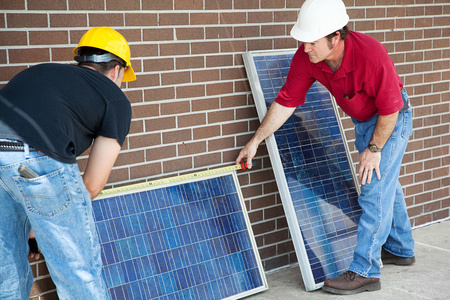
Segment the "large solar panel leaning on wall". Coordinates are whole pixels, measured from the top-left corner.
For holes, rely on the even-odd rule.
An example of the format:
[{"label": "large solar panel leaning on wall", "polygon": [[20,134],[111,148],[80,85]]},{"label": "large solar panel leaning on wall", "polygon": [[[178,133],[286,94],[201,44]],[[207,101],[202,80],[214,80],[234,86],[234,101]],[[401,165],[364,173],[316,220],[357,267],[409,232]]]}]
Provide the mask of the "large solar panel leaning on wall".
[{"label": "large solar panel leaning on wall", "polygon": [[[282,201],[306,290],[311,291],[321,287],[325,279],[335,277],[346,271],[352,259],[353,251],[356,244],[357,225],[362,212],[357,201],[359,190],[351,164],[346,143],[343,138],[340,121],[330,93],[324,86],[316,82],[307,93],[305,104],[297,108],[293,114],[280,129],[267,139],[266,143]],[[285,82],[295,50],[246,52],[243,56],[255,103],[261,121]]]},{"label": "large solar panel leaning on wall", "polygon": [[238,299],[267,289],[267,285],[235,172],[234,171],[202,178],[107,195],[101,196],[93,201],[94,217],[100,240],[103,265],[103,274],[112,299],[202,299]]}]

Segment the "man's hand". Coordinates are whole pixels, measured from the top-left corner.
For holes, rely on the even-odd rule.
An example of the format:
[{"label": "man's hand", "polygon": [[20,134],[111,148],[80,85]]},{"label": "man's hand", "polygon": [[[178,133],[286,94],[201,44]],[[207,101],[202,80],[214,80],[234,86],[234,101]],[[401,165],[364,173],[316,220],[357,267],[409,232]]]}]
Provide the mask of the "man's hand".
[{"label": "man's hand", "polygon": [[[381,152],[371,152],[367,147],[360,155],[360,160],[359,175],[360,183],[363,185],[367,183],[370,185],[373,173],[375,169],[378,180],[382,179],[381,178],[381,173],[379,168],[381,160]],[[388,115],[382,115],[378,116],[377,122],[371,139],[369,144],[373,144],[381,148],[386,144],[396,126],[398,116],[398,112]]]},{"label": "man's hand", "polygon": [[372,177],[373,171],[375,169],[378,180],[382,179],[381,178],[381,174],[379,168],[381,160],[381,152],[372,152],[366,148],[360,155],[359,177],[361,185],[365,185],[366,183],[370,184]]},{"label": "man's hand", "polygon": [[247,168],[250,169],[252,168],[252,161],[256,154],[259,144],[252,141],[251,139],[251,141],[247,143],[245,147],[241,150],[236,160],[236,164],[239,164],[246,161],[247,163]]}]

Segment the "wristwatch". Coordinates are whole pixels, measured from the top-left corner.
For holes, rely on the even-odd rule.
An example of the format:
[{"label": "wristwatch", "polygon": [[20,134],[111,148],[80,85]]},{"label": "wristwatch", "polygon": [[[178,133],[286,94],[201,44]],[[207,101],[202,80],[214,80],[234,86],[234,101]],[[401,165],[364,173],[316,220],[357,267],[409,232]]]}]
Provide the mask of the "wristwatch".
[{"label": "wristwatch", "polygon": [[377,152],[381,152],[382,150],[382,148],[380,148],[374,144],[369,144],[368,149],[372,152],[376,153]]}]

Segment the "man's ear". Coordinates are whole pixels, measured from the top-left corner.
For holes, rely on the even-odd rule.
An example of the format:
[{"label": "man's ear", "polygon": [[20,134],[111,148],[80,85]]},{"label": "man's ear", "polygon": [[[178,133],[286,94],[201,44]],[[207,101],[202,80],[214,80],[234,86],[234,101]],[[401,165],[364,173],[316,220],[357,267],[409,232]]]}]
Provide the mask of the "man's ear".
[{"label": "man's ear", "polygon": [[113,80],[115,83],[120,75],[120,70],[122,68],[118,65],[117,65],[112,69],[113,71]]},{"label": "man's ear", "polygon": [[341,39],[341,36],[339,31],[336,31],[336,34],[333,38],[333,45],[337,44]]},{"label": "man's ear", "polygon": [[116,65],[116,66],[108,71],[106,75],[109,78],[115,83],[120,75],[120,68],[122,68],[118,65]]}]

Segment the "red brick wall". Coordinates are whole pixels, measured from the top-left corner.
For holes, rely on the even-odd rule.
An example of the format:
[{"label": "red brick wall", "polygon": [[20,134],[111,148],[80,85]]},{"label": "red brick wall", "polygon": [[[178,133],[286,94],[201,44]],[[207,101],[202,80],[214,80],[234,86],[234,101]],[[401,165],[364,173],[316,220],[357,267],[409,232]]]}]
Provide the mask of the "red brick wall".
[{"label": "red brick wall", "polygon": [[[72,51],[82,34],[89,28],[95,26],[110,26],[121,32],[131,44],[132,63],[138,77],[137,81],[127,84],[125,91],[133,105],[133,118],[131,130],[109,180],[109,185],[123,185],[233,164],[240,149],[249,139],[259,124],[242,60],[242,52],[250,50],[293,48],[298,44],[288,34],[303,0],[154,0],[150,1],[74,0],[61,1],[43,0],[0,0],[0,87],[21,70],[35,64],[48,61],[66,63],[72,62]],[[450,4],[448,0],[345,0],[351,20],[350,27],[375,37],[386,46],[409,93],[414,109],[414,132],[405,156],[400,179],[403,184],[412,225],[417,226],[449,217],[450,111]],[[264,266],[268,270],[294,263],[296,259],[267,152],[263,144],[258,151],[259,168],[251,171],[239,172],[239,178]],[[32,293],[32,299],[46,299],[57,298],[43,261],[31,262],[36,278]],[[344,118],[346,133],[351,145],[354,137],[350,119]],[[79,162],[82,169],[86,162],[86,154]]]}]

